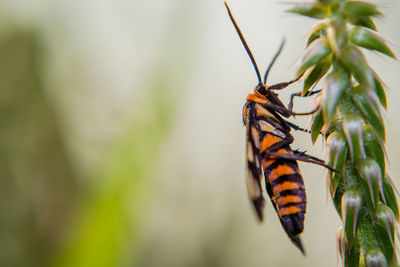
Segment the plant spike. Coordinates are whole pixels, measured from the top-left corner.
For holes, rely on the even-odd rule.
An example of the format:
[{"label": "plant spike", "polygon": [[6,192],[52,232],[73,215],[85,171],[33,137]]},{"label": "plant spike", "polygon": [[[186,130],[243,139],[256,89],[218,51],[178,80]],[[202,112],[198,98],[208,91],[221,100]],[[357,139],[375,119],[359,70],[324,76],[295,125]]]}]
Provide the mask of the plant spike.
[{"label": "plant spike", "polygon": [[[319,109],[313,117],[313,122],[311,126],[312,141],[315,142],[321,131],[325,133],[326,145],[329,152],[329,163],[341,173],[328,172],[328,184],[333,202],[343,222],[343,227],[339,230],[337,238],[338,246],[343,266],[398,266],[396,231],[399,220],[399,210],[395,193],[396,191],[386,171],[385,144],[385,128],[382,113],[387,107],[384,84],[365,58],[363,51],[368,50],[376,51],[395,59],[396,57],[384,38],[378,34],[374,19],[383,15],[377,6],[370,1],[352,0],[311,0],[311,2],[294,4],[288,11],[306,17],[321,20],[310,32],[298,74],[304,74],[305,81],[303,91],[307,92],[318,84],[323,86],[319,100]],[[324,78],[324,83],[320,82]]]}]

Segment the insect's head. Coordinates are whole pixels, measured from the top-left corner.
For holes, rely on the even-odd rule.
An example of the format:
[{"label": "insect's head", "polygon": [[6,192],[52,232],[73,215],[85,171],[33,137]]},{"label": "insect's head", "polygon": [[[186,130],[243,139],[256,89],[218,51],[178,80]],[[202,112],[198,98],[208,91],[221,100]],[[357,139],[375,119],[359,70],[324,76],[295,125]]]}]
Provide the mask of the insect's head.
[{"label": "insect's head", "polygon": [[265,96],[267,95],[269,90],[267,85],[260,83],[255,87],[255,91],[256,90],[261,94]]},{"label": "insect's head", "polygon": [[277,96],[277,95],[274,91],[274,90],[269,89],[269,87],[265,84],[258,84],[255,89],[259,94],[264,96],[267,100],[275,99]]}]

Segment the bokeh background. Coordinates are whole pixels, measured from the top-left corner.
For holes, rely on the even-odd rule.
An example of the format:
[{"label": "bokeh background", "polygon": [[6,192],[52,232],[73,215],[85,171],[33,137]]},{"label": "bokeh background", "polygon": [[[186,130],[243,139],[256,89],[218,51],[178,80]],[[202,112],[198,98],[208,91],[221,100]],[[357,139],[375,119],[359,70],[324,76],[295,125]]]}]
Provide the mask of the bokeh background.
[{"label": "bokeh background", "polygon": [[[325,172],[321,167],[300,163],[308,194],[308,209],[303,240],[308,255],[304,258],[287,238],[269,201],[266,206],[266,222],[258,224],[248,201],[244,176],[244,130],[241,120],[241,110],[245,98],[257,82],[254,71],[228,17],[222,1],[165,0],[161,1],[117,0],[0,0],[0,266],[64,267],[139,266],[143,267],[178,266],[337,266],[335,238],[340,221],[326,193]],[[230,0],[229,4],[253,51],[260,68],[264,70],[284,36],[287,40],[286,47],[270,76],[270,84],[294,78],[297,62],[304,48],[304,36],[316,21],[284,13],[288,5],[276,0]],[[400,67],[399,62],[368,52],[370,62],[390,88],[388,95],[389,110],[385,113],[387,129],[387,151],[390,160],[388,170],[399,185],[400,161],[400,125],[398,118],[400,114]],[[391,40],[395,52],[400,55],[400,2],[396,0],[376,1],[387,16],[376,23],[384,36]],[[308,134],[296,132],[294,146],[320,157],[326,156],[320,139],[313,148]],[[313,100],[296,99],[295,106],[296,111],[309,111]],[[301,82],[280,93],[286,104],[289,94],[301,89]],[[307,125],[307,118],[296,118],[291,121],[303,126]]]}]

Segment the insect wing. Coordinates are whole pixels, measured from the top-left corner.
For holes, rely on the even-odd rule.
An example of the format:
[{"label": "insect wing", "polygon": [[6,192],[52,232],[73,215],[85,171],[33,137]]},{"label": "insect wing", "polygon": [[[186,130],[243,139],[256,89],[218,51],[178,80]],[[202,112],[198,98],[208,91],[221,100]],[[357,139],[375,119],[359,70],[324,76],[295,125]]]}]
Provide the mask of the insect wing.
[{"label": "insect wing", "polygon": [[262,189],[261,184],[263,177],[261,166],[261,162],[259,150],[259,143],[260,143],[258,130],[254,127],[253,123],[250,118],[248,112],[245,117],[246,137],[246,159],[247,163],[246,170],[246,178],[248,193],[250,199],[254,207],[258,217],[261,222],[263,219],[263,209],[265,201],[262,194]]}]

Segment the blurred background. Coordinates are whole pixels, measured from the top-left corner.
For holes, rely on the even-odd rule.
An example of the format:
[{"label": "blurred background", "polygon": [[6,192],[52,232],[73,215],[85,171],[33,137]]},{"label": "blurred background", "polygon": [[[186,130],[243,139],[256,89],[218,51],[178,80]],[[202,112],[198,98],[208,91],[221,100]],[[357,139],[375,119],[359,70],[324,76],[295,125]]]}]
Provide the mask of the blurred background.
[{"label": "blurred background", "polygon": [[[115,266],[208,266],[337,266],[335,237],[340,221],[326,192],[324,168],[300,162],[308,194],[308,207],[303,240],[308,255],[304,258],[287,238],[269,201],[266,206],[266,221],[258,224],[248,201],[244,175],[244,154],[245,134],[241,119],[241,113],[245,98],[257,83],[256,75],[229,19],[222,1],[166,0],[162,1],[108,0],[0,0],[0,266],[64,267]],[[230,0],[229,4],[263,72],[284,36],[288,43],[269,77],[269,84],[292,79],[305,43],[304,36],[316,21],[284,13],[288,5],[275,0]],[[385,113],[387,130],[388,169],[395,183],[399,185],[400,162],[400,125],[396,118],[400,113],[400,67],[399,62],[368,52],[369,61],[391,89],[388,93],[389,110]],[[382,34],[392,42],[394,51],[399,55],[400,31],[400,2],[395,0],[376,1],[387,16],[376,23]],[[293,147],[309,151],[313,156],[326,157],[320,139],[313,148],[308,134],[296,132]],[[296,99],[295,111],[309,111],[313,100]],[[300,82],[279,94],[284,102],[288,103],[288,96],[302,87]],[[298,118],[291,120],[302,126],[307,126],[307,118]]]}]

